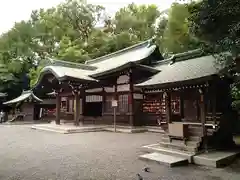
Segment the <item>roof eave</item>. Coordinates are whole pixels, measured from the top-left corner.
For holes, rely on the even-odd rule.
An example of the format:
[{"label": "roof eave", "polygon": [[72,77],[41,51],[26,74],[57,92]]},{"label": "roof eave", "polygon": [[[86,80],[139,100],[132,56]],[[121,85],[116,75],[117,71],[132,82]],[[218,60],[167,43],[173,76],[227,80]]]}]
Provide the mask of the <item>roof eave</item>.
[{"label": "roof eave", "polygon": [[139,47],[146,46],[146,47],[150,45],[151,45],[151,43],[154,38],[150,38],[152,39],[149,39],[140,43],[134,45],[123,49],[117,51],[97,58],[85,61],[85,62],[86,65],[90,65],[105,59],[111,57],[113,57],[114,56],[128,51],[131,50],[135,49]]},{"label": "roof eave", "polygon": [[108,74],[115,73],[122,70],[130,67],[134,64],[135,64],[137,63],[129,62],[121,66],[119,66],[115,68],[105,71],[97,73],[90,75],[91,77],[95,78],[99,78]]},{"label": "roof eave", "polygon": [[91,77],[95,78],[99,78],[103,76],[106,76],[108,74],[114,73],[122,70],[127,68],[134,67],[140,68],[153,73],[154,74],[160,72],[160,70],[158,70],[158,69],[143,65],[139,64],[139,62],[143,61],[141,60],[140,60],[136,62],[128,62],[125,64],[121,66],[119,66],[115,68],[109,70],[94,74],[90,75]]},{"label": "roof eave", "polygon": [[[25,101],[25,100],[30,98],[31,96],[32,98],[33,99],[39,102],[42,102],[42,100],[33,94],[34,93],[30,90],[31,91],[26,91],[24,92],[19,96],[18,97],[11,100],[3,103],[5,105],[9,105]],[[27,96],[23,99],[18,100],[16,99],[26,94],[27,92],[28,94],[28,96]]]},{"label": "roof eave", "polygon": [[144,83],[134,85],[137,87],[145,89],[159,89],[170,88],[178,86],[182,86],[186,85],[202,83],[202,82],[206,82],[213,79],[213,77],[217,75],[218,74],[213,74],[211,75],[198,78],[185,80],[181,81],[170,82],[166,83],[152,84],[148,84],[144,85]]},{"label": "roof eave", "polygon": [[77,81],[81,83],[98,82],[99,81],[90,77],[86,78],[87,79],[82,78],[78,78],[70,76],[62,76],[64,77],[59,77],[58,80],[61,81],[65,81],[72,80]]}]

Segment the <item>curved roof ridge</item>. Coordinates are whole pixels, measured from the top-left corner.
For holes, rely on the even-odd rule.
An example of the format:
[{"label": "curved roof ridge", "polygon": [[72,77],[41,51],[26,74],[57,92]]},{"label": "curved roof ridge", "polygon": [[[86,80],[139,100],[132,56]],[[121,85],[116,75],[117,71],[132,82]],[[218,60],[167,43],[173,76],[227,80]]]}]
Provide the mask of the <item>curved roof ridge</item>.
[{"label": "curved roof ridge", "polygon": [[70,62],[68,61],[59,60],[51,58],[49,58],[49,59],[51,63],[51,65],[53,65],[54,67],[54,65],[67,67],[78,68],[86,70],[94,70],[98,69],[96,67],[81,63]]},{"label": "curved roof ridge", "polygon": [[155,66],[154,67],[164,64],[168,63],[172,64],[179,61],[189,60],[195,58],[204,56],[202,49],[194,49],[196,50],[191,50],[186,52],[174,54],[172,55],[168,58],[163,60],[157,61]]},{"label": "curved roof ridge", "polygon": [[174,54],[171,58],[172,58],[173,63],[176,61],[188,60],[189,59],[196,58],[202,56],[203,56],[203,50],[201,49],[194,49],[196,50],[191,50],[186,52]]},{"label": "curved roof ridge", "polygon": [[153,41],[154,37],[152,38],[147,40],[131,46],[117,51],[103,56],[90,60],[85,61],[86,66],[88,63],[89,65],[95,63],[103,61],[110,57],[113,57],[129,51],[132,50],[138,49],[145,46],[147,47],[150,46],[152,41]]}]

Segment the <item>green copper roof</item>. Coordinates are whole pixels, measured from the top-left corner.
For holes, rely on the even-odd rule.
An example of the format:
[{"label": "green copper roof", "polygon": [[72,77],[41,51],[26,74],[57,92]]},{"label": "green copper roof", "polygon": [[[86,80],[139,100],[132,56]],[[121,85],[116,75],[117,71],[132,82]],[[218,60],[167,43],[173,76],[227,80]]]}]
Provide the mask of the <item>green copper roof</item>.
[{"label": "green copper roof", "polygon": [[36,100],[37,102],[41,102],[42,100],[38,98],[38,97],[34,95],[32,91],[31,90],[29,91],[23,91],[21,95],[18,97],[14,99],[3,103],[4,104],[13,104],[21,102],[28,99]]},{"label": "green copper roof", "polygon": [[[171,83],[181,82],[206,77],[213,75],[218,74],[219,70],[223,68],[217,64],[215,57],[211,55],[207,56],[200,56],[202,52],[198,51],[194,51],[191,53],[186,53],[178,54],[172,57],[171,58],[158,63],[159,64],[154,67],[160,70],[160,72],[153,76],[148,80],[142,83],[135,85],[138,86],[143,87],[152,86],[167,85]],[[195,53],[195,58],[194,56]]]},{"label": "green copper roof", "polygon": [[94,77],[105,74],[113,72],[125,65],[129,63],[134,62],[136,63],[142,61],[153,53],[157,47],[156,45],[151,44],[151,41],[149,40],[131,47],[127,48],[124,49],[108,55],[92,60],[86,62],[87,65],[91,65],[98,68],[93,72],[92,76]]}]

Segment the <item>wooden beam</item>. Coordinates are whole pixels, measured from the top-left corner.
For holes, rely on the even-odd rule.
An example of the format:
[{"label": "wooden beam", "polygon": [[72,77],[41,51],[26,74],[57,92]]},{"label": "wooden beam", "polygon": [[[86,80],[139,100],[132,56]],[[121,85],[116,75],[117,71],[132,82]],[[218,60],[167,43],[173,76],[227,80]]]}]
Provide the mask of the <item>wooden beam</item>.
[{"label": "wooden beam", "polygon": [[102,91],[102,115],[105,111],[105,107],[106,99],[106,94],[103,86]]},{"label": "wooden beam", "polygon": [[74,92],[74,101],[75,105],[74,114],[74,124],[77,126],[79,126],[79,122],[80,110],[80,99],[79,92]]},{"label": "wooden beam", "polygon": [[216,90],[215,93],[212,93],[212,118],[215,125],[217,120],[216,115]]},{"label": "wooden beam", "polygon": [[85,107],[86,98],[85,89],[81,88],[80,93],[80,99],[81,103],[79,104],[81,104],[79,110],[80,108],[79,119],[81,124],[83,124],[84,120],[84,107],[85,109],[84,105]]},{"label": "wooden beam", "polygon": [[60,120],[61,106],[61,98],[58,92],[56,95],[56,112],[55,123],[58,125],[60,125]]},{"label": "wooden beam", "polygon": [[205,103],[205,99],[203,91],[201,92],[200,93],[200,116],[202,127],[202,133],[205,138],[206,135],[206,131],[205,127],[206,119],[206,114]]},{"label": "wooden beam", "polygon": [[207,144],[208,144],[207,139],[207,130],[205,124],[206,126],[206,115],[205,100],[205,94],[203,90],[204,89],[199,89],[200,97],[200,115],[202,130],[203,143],[203,147],[207,153],[208,149]]},{"label": "wooden beam", "polygon": [[183,93],[185,92],[180,92],[180,109],[181,119],[184,119],[184,94]]},{"label": "wooden beam", "polygon": [[171,114],[172,114],[171,111],[171,94],[169,92],[165,92],[165,97],[166,111],[166,117],[167,123],[172,123]]},{"label": "wooden beam", "polygon": [[129,120],[130,126],[134,126],[134,93],[133,95],[134,91],[134,86],[133,88],[134,84],[133,79],[133,73],[131,68],[129,71],[129,82],[130,86],[129,97],[130,102],[129,103],[129,114],[130,112]]}]

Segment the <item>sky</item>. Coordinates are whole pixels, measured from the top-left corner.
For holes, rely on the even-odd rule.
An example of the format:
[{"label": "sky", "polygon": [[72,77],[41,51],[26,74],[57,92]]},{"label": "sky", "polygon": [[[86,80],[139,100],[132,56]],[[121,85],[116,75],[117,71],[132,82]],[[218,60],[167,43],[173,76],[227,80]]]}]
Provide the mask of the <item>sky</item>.
[{"label": "sky", "polygon": [[[0,0],[0,34],[8,30],[13,26],[15,22],[19,22],[19,21],[28,19],[30,17],[31,11],[36,9],[43,8],[49,8],[58,4],[64,1],[65,0]],[[86,0],[88,1],[88,3],[101,5],[105,7],[107,12],[111,15],[115,13],[118,9],[129,4],[133,2],[137,4],[157,4],[160,10],[164,10],[168,8],[175,0]]]}]

